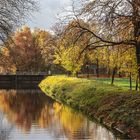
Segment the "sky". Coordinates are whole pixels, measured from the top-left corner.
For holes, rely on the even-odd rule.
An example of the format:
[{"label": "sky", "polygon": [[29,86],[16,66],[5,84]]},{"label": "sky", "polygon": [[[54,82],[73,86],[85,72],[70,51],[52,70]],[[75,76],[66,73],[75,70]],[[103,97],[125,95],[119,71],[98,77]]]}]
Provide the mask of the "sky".
[{"label": "sky", "polygon": [[50,30],[52,26],[56,23],[57,19],[59,13],[62,12],[62,9],[66,8],[71,5],[71,0],[40,0],[39,3],[40,3],[39,7],[39,9],[40,7],[39,12],[33,13],[33,16],[31,20],[29,21],[28,21],[27,25],[28,25],[32,28],[38,27],[36,28],[46,29]]}]

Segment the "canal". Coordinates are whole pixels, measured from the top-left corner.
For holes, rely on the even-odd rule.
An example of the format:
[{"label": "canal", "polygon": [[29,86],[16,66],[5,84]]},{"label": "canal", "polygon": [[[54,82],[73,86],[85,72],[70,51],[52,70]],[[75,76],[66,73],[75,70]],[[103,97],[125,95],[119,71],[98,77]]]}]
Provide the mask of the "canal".
[{"label": "canal", "polygon": [[98,124],[89,120],[85,116],[78,112],[49,98],[43,93],[39,90],[0,90],[0,140],[120,140],[115,137],[112,133]]}]

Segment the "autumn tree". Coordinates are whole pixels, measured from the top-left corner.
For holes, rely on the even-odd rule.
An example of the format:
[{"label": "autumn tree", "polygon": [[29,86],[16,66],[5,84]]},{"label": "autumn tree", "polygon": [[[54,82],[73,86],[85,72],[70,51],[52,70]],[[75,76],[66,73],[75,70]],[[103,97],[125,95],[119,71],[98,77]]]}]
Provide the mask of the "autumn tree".
[{"label": "autumn tree", "polygon": [[[78,29],[72,28],[73,26],[74,25],[78,23],[75,21],[73,21],[68,24],[69,25],[64,26],[64,27],[61,34],[57,39],[57,44],[55,48],[55,59],[54,63],[59,64],[63,67],[68,71],[73,72],[71,73],[75,75],[75,74],[80,71],[81,67],[84,63],[84,58],[85,54],[80,55],[82,48],[83,48],[87,45],[89,41],[89,37],[91,37],[87,34],[84,34],[84,35],[77,38],[75,38],[78,33],[80,33]],[[80,22],[86,26],[88,26],[86,23],[81,20]]]},{"label": "autumn tree", "polygon": [[43,30],[39,29],[35,29],[34,33],[33,34],[34,37],[36,38],[35,41],[37,43],[40,50],[39,50],[42,56],[42,60],[43,59],[46,66],[45,69],[49,70],[49,69],[53,63],[54,57],[55,41],[54,37],[53,36],[50,32]]},{"label": "autumn tree", "polygon": [[[90,44],[84,48],[85,52],[88,49],[92,50],[98,47],[109,46],[116,46],[120,45],[129,46],[133,46],[136,50],[136,61],[138,66],[138,70],[139,76],[140,78],[140,4],[139,0],[100,0],[102,1],[97,0],[91,1],[92,0],[88,0],[84,1],[80,1],[80,2],[79,6],[75,7],[73,5],[73,15],[77,21],[77,25],[76,23],[72,28],[78,29],[80,33],[77,35],[80,36],[86,33],[90,33],[92,37]],[[78,22],[82,19],[84,19],[89,25],[89,27],[84,26]],[[93,27],[96,25],[96,28]],[[122,34],[121,36],[120,38],[120,34]]]},{"label": "autumn tree", "polygon": [[1,47],[0,50],[0,61],[1,59],[0,64],[0,73],[9,73],[10,72],[15,73],[16,69],[15,65],[13,63],[11,58],[9,54],[9,50],[5,47]]},{"label": "autumn tree", "polygon": [[125,74],[128,78],[129,76],[130,86],[130,90],[132,90],[132,81],[136,81],[136,91],[138,88],[138,77],[137,68],[138,70],[136,60],[135,50],[136,52],[135,48],[132,47],[130,48],[126,51],[125,51],[123,55],[126,57],[123,57],[123,62],[125,62],[121,68],[120,67],[120,72],[126,73]]},{"label": "autumn tree", "polygon": [[11,33],[15,28],[15,27],[19,26],[23,22],[25,18],[30,17],[31,13],[37,9],[36,2],[38,1],[34,0],[0,0],[0,39],[1,41],[5,41],[5,40]]},{"label": "autumn tree", "polygon": [[51,51],[50,53],[51,47],[49,44],[49,42],[47,39],[51,37],[51,34],[47,33],[49,32],[39,30],[31,31],[29,27],[25,26],[24,27],[16,32],[15,33],[12,37],[12,42],[8,40],[6,44],[6,46],[9,50],[12,60],[16,67],[18,71],[23,72],[39,72],[45,69],[45,66],[50,62],[46,61],[46,60],[50,54],[51,57]]},{"label": "autumn tree", "polygon": [[[105,54],[104,53],[104,48],[97,48],[93,50],[86,51],[86,56],[88,56],[88,58],[91,63],[96,65],[96,70],[95,68],[96,72],[96,76],[99,77],[100,75],[100,67],[103,67],[105,63],[103,58]],[[108,55],[107,56],[108,58]]]},{"label": "autumn tree", "polygon": [[33,62],[35,58],[33,57],[35,53],[35,51],[33,49],[33,44],[32,46],[33,39],[32,34],[30,28],[25,26],[26,27],[24,27],[20,30],[14,33],[16,34],[13,36],[13,40],[14,42],[8,46],[9,50],[10,50],[10,54],[13,60],[13,61],[15,64],[18,71],[28,71],[28,69],[33,69],[30,67],[34,66]]},{"label": "autumn tree", "polygon": [[83,58],[80,58],[77,62],[78,57],[77,59],[78,54],[79,56],[80,50],[79,46],[69,46],[69,48],[64,48],[64,46],[60,46],[59,50],[56,50],[55,53],[55,58],[54,62],[55,64],[59,64],[68,71],[71,72],[72,72],[73,76],[74,75],[81,70],[81,66],[83,65]]},{"label": "autumn tree", "polygon": [[[107,50],[103,53],[105,53],[104,56],[104,65],[107,65],[108,69],[112,72],[111,80],[111,84],[115,83],[114,82],[114,79],[116,74],[120,73],[122,68],[126,67],[126,66],[128,62],[128,61],[127,57],[130,56],[130,58],[134,58],[132,57],[127,53],[131,48],[132,47],[121,46],[117,46],[115,47],[109,47],[105,49]],[[127,71],[124,71],[124,73],[127,73]],[[129,66],[128,69],[130,68],[131,69]],[[120,77],[120,74],[119,75]]]}]

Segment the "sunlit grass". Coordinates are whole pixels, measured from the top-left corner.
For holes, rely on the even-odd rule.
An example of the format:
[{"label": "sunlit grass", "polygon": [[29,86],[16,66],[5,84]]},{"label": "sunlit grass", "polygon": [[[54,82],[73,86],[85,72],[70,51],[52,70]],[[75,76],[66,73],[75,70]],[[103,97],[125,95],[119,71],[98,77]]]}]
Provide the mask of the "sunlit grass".
[{"label": "sunlit grass", "polygon": [[110,79],[106,79],[106,80],[106,82],[102,82],[105,81],[105,79],[87,79],[76,78],[64,76],[51,76],[42,81],[39,86],[47,95],[53,98],[69,105],[75,108],[80,109],[94,117],[100,118],[100,117],[107,121],[114,122],[116,123],[118,120],[123,123],[127,126],[132,126],[140,130],[140,94],[134,91],[131,95],[130,92],[127,88],[121,88],[128,84],[128,79],[116,79],[116,83],[121,86],[113,86],[109,84],[108,84]]},{"label": "sunlit grass", "polygon": [[[130,89],[130,82],[128,78],[115,78],[114,83],[114,85],[120,87],[124,89]],[[102,82],[106,84],[111,84],[111,78],[95,78],[92,80],[95,80],[99,82]],[[132,81],[132,87],[134,91],[135,89],[135,83],[136,82]]]}]

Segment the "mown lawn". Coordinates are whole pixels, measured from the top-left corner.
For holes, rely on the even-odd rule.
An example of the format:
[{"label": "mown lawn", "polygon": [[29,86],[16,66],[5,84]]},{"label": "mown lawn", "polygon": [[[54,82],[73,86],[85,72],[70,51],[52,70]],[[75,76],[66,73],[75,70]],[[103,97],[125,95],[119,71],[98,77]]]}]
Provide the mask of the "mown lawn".
[{"label": "mown lawn", "polygon": [[[114,83],[115,86],[118,86],[124,89],[130,89],[130,82],[128,78],[115,78]],[[95,80],[99,82],[102,82],[106,84],[111,84],[111,78],[95,78],[92,80]],[[132,85],[133,90],[135,90],[135,83],[133,80]]]}]

